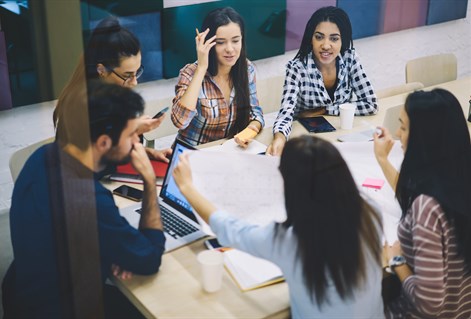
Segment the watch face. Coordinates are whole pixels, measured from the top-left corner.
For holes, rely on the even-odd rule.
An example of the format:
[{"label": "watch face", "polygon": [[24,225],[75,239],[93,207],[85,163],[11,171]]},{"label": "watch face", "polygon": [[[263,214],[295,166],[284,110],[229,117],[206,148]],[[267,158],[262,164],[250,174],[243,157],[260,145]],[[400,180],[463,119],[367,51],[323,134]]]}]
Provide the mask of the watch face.
[{"label": "watch face", "polygon": [[399,266],[407,263],[404,256],[398,255],[400,256],[395,256],[390,260],[389,265],[390,268],[395,268],[393,267]]},{"label": "watch face", "polygon": [[407,262],[406,261],[404,256],[394,256],[393,259],[393,263],[397,265],[403,264]]}]

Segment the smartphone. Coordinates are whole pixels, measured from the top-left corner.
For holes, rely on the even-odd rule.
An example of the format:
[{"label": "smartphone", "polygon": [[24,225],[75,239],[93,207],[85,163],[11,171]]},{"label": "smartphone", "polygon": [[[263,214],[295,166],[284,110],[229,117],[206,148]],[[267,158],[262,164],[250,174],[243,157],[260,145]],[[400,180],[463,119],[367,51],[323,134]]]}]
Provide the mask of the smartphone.
[{"label": "smartphone", "polygon": [[126,198],[135,201],[141,201],[143,197],[143,191],[126,185],[123,185],[113,190],[113,194],[115,194]]},{"label": "smartphone", "polygon": [[163,114],[169,110],[169,107],[166,107],[164,108],[156,114],[153,118],[154,119],[160,118]]},{"label": "smartphone", "polygon": [[205,246],[209,249],[214,249],[223,248],[223,247],[217,240],[217,238],[211,238],[213,239],[209,239],[204,242]]}]

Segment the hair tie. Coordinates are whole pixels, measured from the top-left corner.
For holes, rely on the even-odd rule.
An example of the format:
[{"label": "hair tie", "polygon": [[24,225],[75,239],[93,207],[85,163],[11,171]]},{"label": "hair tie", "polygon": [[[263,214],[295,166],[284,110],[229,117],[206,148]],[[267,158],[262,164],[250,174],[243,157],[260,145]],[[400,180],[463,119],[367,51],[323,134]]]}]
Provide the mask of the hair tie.
[{"label": "hair tie", "polygon": [[120,32],[122,28],[118,21],[116,24],[100,27],[96,29],[95,29],[94,33],[99,34],[104,34],[109,33]]}]

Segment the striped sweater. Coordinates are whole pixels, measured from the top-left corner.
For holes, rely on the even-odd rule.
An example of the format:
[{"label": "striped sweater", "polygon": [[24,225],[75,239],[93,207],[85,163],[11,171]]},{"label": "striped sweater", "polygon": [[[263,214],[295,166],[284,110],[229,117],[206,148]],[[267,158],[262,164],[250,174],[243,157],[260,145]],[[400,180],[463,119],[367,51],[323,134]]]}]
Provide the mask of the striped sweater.
[{"label": "striped sweater", "polygon": [[402,317],[413,318],[471,318],[471,276],[466,276],[464,270],[464,259],[458,256],[454,226],[447,219],[440,205],[434,198],[424,195],[419,195],[414,201],[409,212],[398,228],[398,236],[405,257],[414,274],[406,279],[403,283],[403,290],[400,298],[390,305],[387,310],[388,317],[398,318]]}]

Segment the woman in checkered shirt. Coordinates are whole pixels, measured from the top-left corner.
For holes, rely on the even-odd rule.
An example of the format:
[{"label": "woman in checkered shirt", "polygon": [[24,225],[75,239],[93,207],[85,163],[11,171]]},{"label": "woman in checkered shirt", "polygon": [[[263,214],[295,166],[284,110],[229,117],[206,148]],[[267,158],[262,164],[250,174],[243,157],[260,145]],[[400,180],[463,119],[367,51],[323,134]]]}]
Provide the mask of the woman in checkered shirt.
[{"label": "woman in checkered shirt", "polygon": [[339,104],[350,102],[356,105],[355,115],[371,115],[377,113],[376,97],[372,86],[361,65],[353,47],[351,23],[348,16],[342,9],[335,7],[324,7],[314,12],[306,26],[300,49],[293,60],[289,61],[286,67],[286,74],[281,107],[273,128],[274,138],[267,150],[267,154],[280,155],[285,144],[291,132],[292,121],[298,118],[322,114],[339,115]]},{"label": "woman in checkered shirt", "polygon": [[195,63],[189,64],[180,70],[180,78],[175,88],[176,94],[173,102],[171,118],[175,126],[179,129],[178,138],[191,144],[196,145],[234,136],[238,144],[244,147],[258,134],[264,124],[263,113],[258,101],[256,91],[255,68],[246,56],[244,23],[242,17],[233,9],[228,7],[213,10],[206,17],[203,23],[201,34],[197,28],[195,40],[198,59]]}]

